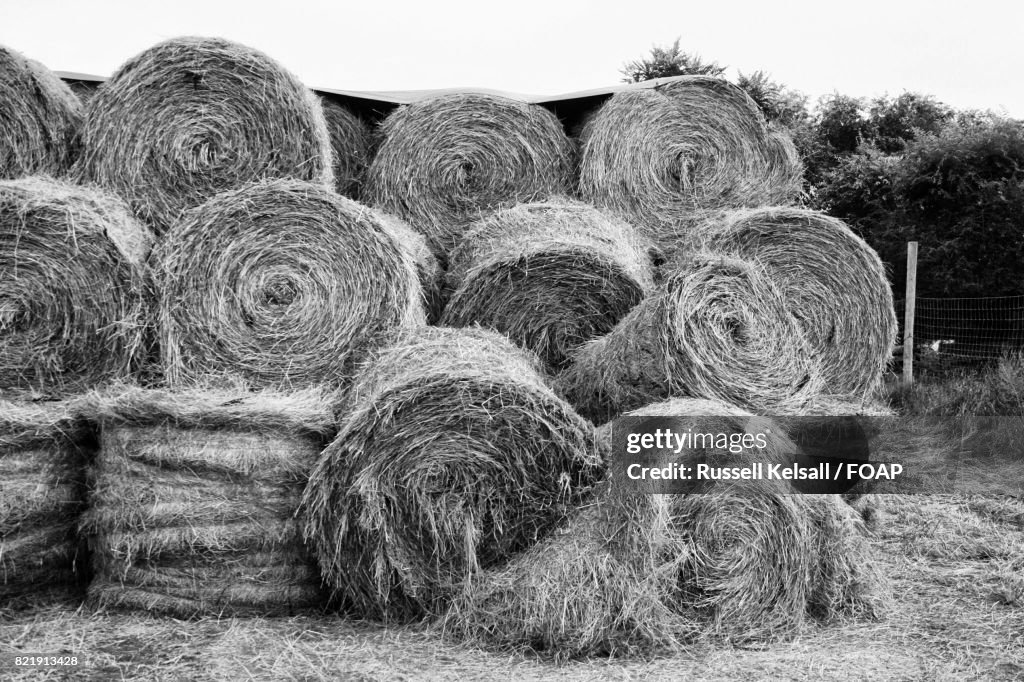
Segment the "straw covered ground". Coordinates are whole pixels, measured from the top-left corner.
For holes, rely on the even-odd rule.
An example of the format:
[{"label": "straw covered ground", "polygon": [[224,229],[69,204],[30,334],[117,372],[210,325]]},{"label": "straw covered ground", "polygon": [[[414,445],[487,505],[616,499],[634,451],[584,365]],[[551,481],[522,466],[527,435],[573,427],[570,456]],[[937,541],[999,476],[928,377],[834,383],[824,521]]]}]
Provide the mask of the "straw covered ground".
[{"label": "straw covered ground", "polygon": [[333,434],[333,410],[326,394],[313,390],[291,394],[220,392],[175,392],[119,387],[116,392],[89,394],[77,402],[81,413],[100,425],[100,447],[94,468],[88,508],[81,524],[91,550],[94,576],[88,591],[93,605],[141,610],[183,617],[215,614],[254,615],[289,614],[320,607],[323,602],[320,577],[313,558],[305,549],[295,514],[309,470],[326,440]]},{"label": "straw covered ground", "polygon": [[802,403],[815,396],[821,387],[820,370],[810,356],[808,343],[775,283],[756,262],[712,253],[699,253],[675,262],[662,285],[622,319],[610,333],[583,346],[572,355],[570,366],[557,377],[558,391],[585,416],[599,425],[626,411],[670,397],[714,398],[741,407],[768,411]]},{"label": "straw covered ground", "polygon": [[256,180],[291,177],[333,186],[332,154],[329,135],[319,100],[299,80],[271,58],[253,48],[218,38],[180,37],[150,47],[123,64],[87,103],[82,131],[82,154],[74,172],[85,182],[96,183],[122,196],[136,214],[162,235],[185,209],[196,206],[215,194]]},{"label": "straw covered ground", "polygon": [[78,518],[85,506],[87,463],[92,455],[92,440],[84,424],[76,418],[65,402],[33,403],[0,400],[0,609],[33,603],[43,593],[64,592],[77,593],[84,584],[88,569],[76,532]]},{"label": "straw covered ground", "polygon": [[502,332],[523,347],[536,353],[554,371],[564,366],[570,353],[582,344],[610,332],[614,325],[653,289],[653,270],[646,246],[630,226],[587,205],[563,199],[545,203],[525,204],[497,212],[475,223],[451,256],[448,271],[449,288],[454,290],[440,323],[446,326],[460,327],[477,324]]},{"label": "straw covered ground", "polygon": [[616,93],[588,120],[580,136],[579,192],[583,199],[618,213],[668,247],[705,211],[724,208],[788,203],[799,197],[803,167],[788,134],[769,128],[755,102],[740,88],[722,79],[693,75],[655,87]]},{"label": "straw covered ground", "polygon": [[557,118],[542,107],[492,95],[467,93],[440,96],[397,108],[380,126],[381,142],[367,176],[364,200],[403,219],[427,236],[432,248],[444,261],[470,223],[490,210],[567,194],[572,185],[573,147]]},{"label": "straw covered ground", "polygon": [[770,207],[727,212],[706,220],[690,237],[690,241],[712,250],[758,261],[782,290],[788,308],[797,319],[822,367],[826,392],[839,395],[851,395],[859,399],[869,396],[879,387],[897,337],[897,323],[890,285],[883,265],[876,252],[841,221],[816,211],[784,207]]},{"label": "straw covered ground", "polygon": [[403,328],[424,323],[423,297],[412,253],[397,242],[392,232],[375,212],[322,186],[295,180],[270,180],[225,192],[186,214],[162,240],[152,256],[160,296],[159,329],[163,370],[170,385],[204,384],[221,377],[239,377],[256,387],[299,388],[323,383],[339,386],[351,381],[355,365],[369,348]]},{"label": "straw covered ground", "polygon": [[376,354],[354,386],[335,441],[324,451],[311,475],[302,506],[308,518],[306,535],[342,608],[358,617],[404,619],[439,612],[454,592],[479,571],[504,560],[542,538],[600,475],[594,429],[545,385],[535,359],[493,332],[475,329],[422,328]]},{"label": "straw covered ground", "polygon": [[40,63],[0,44],[0,179],[10,179],[37,174],[62,175],[69,169],[75,158],[78,148],[77,137],[82,118],[82,105],[79,99],[64,82]]},{"label": "straw covered ground", "polygon": [[151,315],[151,298],[145,261],[154,240],[153,235],[133,218],[120,200],[94,189],[81,187],[42,176],[0,182],[0,396],[62,396],[87,389],[108,380],[131,375],[144,358],[147,326]]}]

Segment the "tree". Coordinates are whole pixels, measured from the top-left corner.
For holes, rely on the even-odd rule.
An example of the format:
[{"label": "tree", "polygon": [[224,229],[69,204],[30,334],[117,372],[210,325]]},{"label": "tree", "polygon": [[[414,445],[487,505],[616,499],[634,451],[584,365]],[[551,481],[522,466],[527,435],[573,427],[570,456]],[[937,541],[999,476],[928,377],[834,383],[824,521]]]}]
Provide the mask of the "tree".
[{"label": "tree", "polygon": [[810,116],[807,106],[808,98],[803,93],[790,89],[771,79],[766,72],[759,70],[749,75],[739,73],[736,84],[746,92],[758,106],[769,122],[777,122],[791,129],[809,123]]},{"label": "tree", "polygon": [[630,83],[640,82],[657,78],[684,75],[706,75],[718,77],[724,73],[726,69],[715,62],[705,63],[700,56],[683,52],[680,47],[680,38],[677,38],[671,46],[665,47],[652,46],[650,57],[626,63],[621,72],[625,77],[622,81]]},{"label": "tree", "polygon": [[922,133],[938,134],[954,115],[953,110],[933,97],[910,92],[906,92],[895,98],[879,97],[872,102],[868,117],[868,134],[873,144],[883,152],[894,153],[903,151],[909,142],[915,139]]}]

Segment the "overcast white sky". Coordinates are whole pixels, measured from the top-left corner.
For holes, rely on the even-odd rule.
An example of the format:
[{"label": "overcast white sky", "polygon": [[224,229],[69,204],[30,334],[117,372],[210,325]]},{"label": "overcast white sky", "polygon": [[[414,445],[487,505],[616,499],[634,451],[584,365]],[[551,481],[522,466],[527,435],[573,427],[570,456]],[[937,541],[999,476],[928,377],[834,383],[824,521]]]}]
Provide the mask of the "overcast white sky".
[{"label": "overcast white sky", "polygon": [[477,86],[535,94],[552,94],[618,83],[623,62],[646,55],[653,44],[668,44],[680,35],[684,49],[743,71],[766,70],[777,80],[815,97],[835,91],[860,96],[916,91],[931,94],[953,106],[992,109],[1024,119],[1024,3],[1013,1],[931,2],[894,0],[711,2],[626,0],[603,2],[523,0],[498,4],[487,0],[400,2],[382,0],[334,1],[218,2],[214,0],[111,1],[0,0],[0,41],[55,69],[108,76],[127,58],[160,40],[180,35],[216,35],[239,41],[267,52],[314,87],[379,90]]}]

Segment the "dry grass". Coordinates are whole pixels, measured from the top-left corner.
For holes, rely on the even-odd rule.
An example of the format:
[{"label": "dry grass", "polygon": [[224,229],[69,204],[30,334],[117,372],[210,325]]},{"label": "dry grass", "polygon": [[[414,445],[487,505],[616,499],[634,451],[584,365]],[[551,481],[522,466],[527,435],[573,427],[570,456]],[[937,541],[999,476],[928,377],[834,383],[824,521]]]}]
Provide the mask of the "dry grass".
[{"label": "dry grass", "polygon": [[422,328],[380,352],[364,369],[343,414],[338,438],[322,453],[302,501],[308,520],[305,534],[342,606],[358,617],[402,619],[436,612],[476,573],[531,545],[551,529],[599,475],[594,429],[546,387],[533,358],[491,331]]},{"label": "dry grass", "polygon": [[43,177],[0,182],[0,396],[61,396],[81,391],[108,380],[130,376],[143,359],[150,312],[149,278],[144,262],[154,238],[147,229],[133,219],[121,201],[95,190]]},{"label": "dry grass", "polygon": [[82,119],[82,104],[67,85],[40,63],[30,59],[11,49],[0,45],[0,108],[3,112],[3,124],[0,128],[0,179],[10,179],[38,174],[63,175],[70,167],[78,151],[77,133]]},{"label": "dry grass", "polygon": [[81,589],[85,567],[76,531],[78,518],[85,506],[86,465],[93,454],[88,431],[65,402],[33,403],[0,401],[0,610],[19,604],[31,604],[41,593],[62,591],[73,594]]},{"label": "dry grass", "polygon": [[454,290],[440,323],[446,326],[461,327],[477,324],[499,331],[538,356],[554,371],[564,366],[570,353],[584,343],[605,334],[653,288],[653,270],[647,249],[630,226],[581,203],[559,200],[546,203],[526,204],[497,212],[475,223],[451,255],[448,274],[449,287]]},{"label": "dry grass", "polygon": [[205,384],[218,377],[237,377],[254,386],[291,389],[324,383],[338,386],[348,384],[363,353],[387,336],[425,321],[421,289],[412,255],[399,245],[383,221],[371,210],[321,186],[295,180],[272,180],[223,193],[190,212],[163,239],[152,256],[160,293],[159,326],[163,370],[170,385]]},{"label": "dry grass", "polygon": [[88,594],[95,605],[151,611],[182,617],[216,614],[288,614],[322,605],[319,573],[302,543],[299,522],[294,518],[308,473],[326,438],[333,433],[333,412],[326,395],[313,391],[286,396],[263,393],[194,392],[172,393],[162,390],[126,389],[84,396],[75,407],[101,428],[100,448],[92,475],[89,504],[81,525],[90,545],[94,575]]},{"label": "dry grass", "polygon": [[87,103],[82,133],[82,154],[75,171],[85,181],[96,183],[122,196],[133,211],[161,235],[186,211],[218,193],[256,180],[291,177],[333,187],[332,155],[328,131],[318,98],[295,77],[266,55],[249,47],[218,38],[179,37],[154,45],[124,63]]},{"label": "dry grass", "polygon": [[712,398],[757,411],[770,411],[801,404],[815,396],[821,387],[820,369],[810,356],[808,344],[779,289],[756,262],[703,252],[676,264],[676,269],[656,291],[622,319],[608,335],[584,345],[571,357],[571,364],[558,378],[558,390],[585,416],[601,425],[626,411],[671,397]]},{"label": "dry grass", "polygon": [[718,78],[692,76],[651,89],[630,90],[613,95],[587,122],[582,132],[579,189],[583,199],[619,213],[671,249],[673,242],[688,231],[701,212],[715,209],[785,203],[799,196],[803,170],[792,143],[785,134],[770,129],[756,104],[738,87]]},{"label": "dry grass", "polygon": [[333,158],[334,187],[338,193],[358,200],[364,176],[373,154],[373,134],[369,124],[343,106],[325,97],[320,98],[331,143]]},{"label": "dry grass", "polygon": [[884,267],[876,252],[839,220],[815,211],[793,208],[776,207],[728,212],[706,221],[689,238],[691,244],[697,242],[703,248],[758,261],[779,285],[789,310],[798,320],[817,360],[821,363],[826,392],[862,399],[869,397],[879,388],[896,339],[897,325],[891,291]]},{"label": "dry grass", "polygon": [[387,213],[379,212],[377,214],[381,221],[394,237],[411,255],[416,265],[428,324],[435,324],[439,319],[445,306],[445,297],[443,289],[444,271],[428,244],[425,237],[411,228],[407,223]]},{"label": "dry grass", "polygon": [[370,203],[405,220],[428,237],[431,247],[444,261],[469,224],[491,210],[567,193],[573,181],[572,146],[556,117],[542,107],[500,97],[481,94],[451,94],[413,103],[393,111],[380,127],[381,143],[368,173],[364,197]]}]

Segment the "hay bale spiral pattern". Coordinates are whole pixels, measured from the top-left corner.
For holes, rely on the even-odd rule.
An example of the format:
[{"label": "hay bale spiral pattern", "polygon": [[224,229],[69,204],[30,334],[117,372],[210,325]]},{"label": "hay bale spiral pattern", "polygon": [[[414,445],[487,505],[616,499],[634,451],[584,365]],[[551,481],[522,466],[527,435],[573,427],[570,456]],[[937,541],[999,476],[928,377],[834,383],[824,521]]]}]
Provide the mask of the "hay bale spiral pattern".
[{"label": "hay bale spiral pattern", "polygon": [[725,213],[702,224],[693,237],[706,248],[758,261],[778,284],[792,313],[796,318],[822,367],[826,393],[868,398],[880,384],[897,337],[897,323],[891,290],[884,267],[876,252],[841,221],[816,211],[784,207],[771,207]]},{"label": "hay bale spiral pattern", "polygon": [[586,205],[562,200],[556,202],[527,204],[498,212],[476,223],[451,256],[448,274],[450,288],[454,290],[440,324],[461,328],[475,323],[504,333],[520,345],[536,353],[550,368],[561,369],[571,352],[584,343],[605,334],[653,288],[653,273],[647,250],[629,226]]},{"label": "hay bale spiral pattern", "polygon": [[705,252],[689,258],[650,296],[623,318],[608,335],[584,345],[572,356],[572,363],[558,378],[558,390],[584,415],[599,425],[626,411],[669,397],[694,397],[716,399],[748,409],[769,409],[803,402],[816,395],[820,387],[819,368],[810,358],[809,346],[777,287],[756,263]]},{"label": "hay bale spiral pattern", "polygon": [[618,212],[662,242],[672,242],[703,211],[722,208],[788,203],[799,195],[803,170],[793,144],[785,134],[769,128],[757,106],[743,90],[722,79],[690,75],[653,88],[616,93],[587,121],[581,134],[579,192],[584,200]]},{"label": "hay bale spiral pattern", "polygon": [[63,175],[70,167],[77,151],[77,136],[82,117],[82,104],[71,89],[43,65],[7,47],[0,46],[0,179],[11,179],[38,174]]},{"label": "hay bale spiral pattern", "polygon": [[135,221],[121,201],[95,190],[40,177],[0,182],[0,394],[12,397],[31,395],[58,396],[81,391],[107,380],[130,376],[144,353],[150,303],[145,259],[154,239],[147,229]]},{"label": "hay bale spiral pattern", "polygon": [[344,606],[361,617],[404,618],[440,611],[446,601],[480,570],[500,562],[542,538],[599,475],[594,429],[543,384],[535,360],[492,331],[424,328],[379,353],[353,388],[351,403],[334,442],[324,452],[310,477],[303,504],[308,519],[306,539],[316,550],[325,577]]},{"label": "hay bale spiral pattern", "polygon": [[397,109],[381,124],[381,142],[368,173],[365,200],[405,220],[428,237],[432,248],[442,257],[452,250],[468,225],[487,211],[566,193],[572,184],[572,146],[555,115],[539,106],[485,94],[453,94],[420,101]]},{"label": "hay bale spiral pattern", "polygon": [[331,143],[318,98],[295,77],[260,51],[222,39],[186,37],[165,41],[147,49],[122,65],[88,102],[82,133],[82,155],[75,171],[84,181],[96,183],[124,197],[134,212],[162,235],[185,209],[195,206],[216,194],[261,179],[292,177],[333,186]]},{"label": "hay bale spiral pattern", "polygon": [[240,377],[254,386],[296,388],[324,383],[347,384],[362,353],[387,334],[425,322],[421,293],[413,258],[397,242],[376,213],[319,185],[292,180],[272,180],[220,194],[189,213],[164,238],[152,255],[160,288],[159,321],[163,370],[170,385],[196,384],[216,377]]}]

